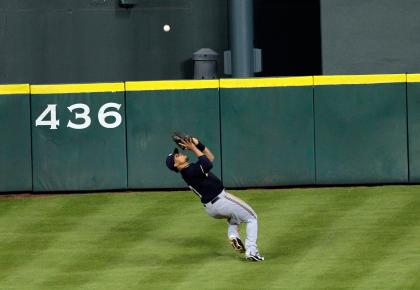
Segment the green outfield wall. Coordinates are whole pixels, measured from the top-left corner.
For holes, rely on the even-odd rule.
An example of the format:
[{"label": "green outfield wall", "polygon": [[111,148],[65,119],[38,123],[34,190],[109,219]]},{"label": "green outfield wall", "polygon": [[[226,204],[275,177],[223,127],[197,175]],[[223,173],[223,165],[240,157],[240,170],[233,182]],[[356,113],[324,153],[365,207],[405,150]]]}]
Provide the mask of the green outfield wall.
[{"label": "green outfield wall", "polygon": [[37,85],[31,86],[32,142],[33,166],[33,191],[77,191],[127,189],[127,184],[125,110],[124,83],[110,83],[108,84],[52,85]]},{"label": "green outfield wall", "polygon": [[[179,175],[167,169],[165,163],[166,156],[174,149],[175,145],[170,138],[173,132],[178,131],[187,132],[196,136],[211,149],[215,156],[213,172],[219,176],[221,175],[220,141],[219,103],[219,80],[192,80],[188,81],[166,81],[126,82],[127,122],[128,183],[129,189],[142,188],[185,188],[185,184]],[[193,160],[194,156],[188,152],[189,157]]]},{"label": "green outfield wall", "polygon": [[[396,74],[392,75],[363,75],[172,81],[148,81],[134,82],[50,85],[0,85],[0,192],[21,191],[52,192],[187,188],[180,176],[166,169],[165,158],[176,147],[170,138],[174,131],[183,131],[196,136],[213,151],[215,158],[213,172],[222,178],[226,187],[235,188],[304,185],[410,183],[420,183],[420,74]],[[187,152],[192,161],[196,158]]]},{"label": "green outfield wall", "polygon": [[315,184],[314,143],[313,103],[313,77],[298,77],[294,78],[233,79],[222,79],[220,83],[222,143],[223,179],[226,186],[233,187],[268,186],[283,185]]},{"label": "green outfield wall", "polygon": [[32,191],[31,148],[30,108],[29,84],[20,84],[18,85],[0,85],[0,172],[0,192],[7,191]]},{"label": "green outfield wall", "polygon": [[328,76],[314,77],[315,128],[316,172],[317,184],[355,184],[378,183],[408,183],[407,125],[406,82],[406,75],[402,75]]}]

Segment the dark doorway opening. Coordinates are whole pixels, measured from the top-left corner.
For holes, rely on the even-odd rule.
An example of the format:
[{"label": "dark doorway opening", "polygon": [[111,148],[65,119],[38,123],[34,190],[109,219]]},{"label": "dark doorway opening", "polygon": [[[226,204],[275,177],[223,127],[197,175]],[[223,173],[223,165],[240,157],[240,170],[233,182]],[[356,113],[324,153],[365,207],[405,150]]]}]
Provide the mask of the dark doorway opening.
[{"label": "dark doorway opening", "polygon": [[320,11],[320,0],[254,0],[254,47],[262,49],[263,71],[256,76],[299,76],[322,75],[321,36]]}]

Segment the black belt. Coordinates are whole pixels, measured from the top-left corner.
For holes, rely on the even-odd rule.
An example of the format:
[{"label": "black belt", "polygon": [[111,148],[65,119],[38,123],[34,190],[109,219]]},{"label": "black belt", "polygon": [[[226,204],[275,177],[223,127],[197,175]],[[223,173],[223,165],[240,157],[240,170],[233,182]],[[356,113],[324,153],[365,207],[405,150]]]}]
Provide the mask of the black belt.
[{"label": "black belt", "polygon": [[[220,198],[221,197],[217,196],[214,198],[209,202],[207,202],[213,204],[217,202]],[[206,205],[207,204],[203,204],[205,208]]]}]

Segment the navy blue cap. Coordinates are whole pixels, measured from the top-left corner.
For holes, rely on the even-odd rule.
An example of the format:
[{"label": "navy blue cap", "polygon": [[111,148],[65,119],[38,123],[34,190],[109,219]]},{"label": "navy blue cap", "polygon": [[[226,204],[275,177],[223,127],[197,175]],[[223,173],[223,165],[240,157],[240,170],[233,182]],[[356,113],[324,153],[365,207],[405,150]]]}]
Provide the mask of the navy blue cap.
[{"label": "navy blue cap", "polygon": [[175,166],[174,163],[175,165],[174,155],[179,153],[178,149],[176,148],[175,148],[172,153],[167,156],[166,161],[166,165],[169,169],[173,171],[178,172],[178,170]]}]

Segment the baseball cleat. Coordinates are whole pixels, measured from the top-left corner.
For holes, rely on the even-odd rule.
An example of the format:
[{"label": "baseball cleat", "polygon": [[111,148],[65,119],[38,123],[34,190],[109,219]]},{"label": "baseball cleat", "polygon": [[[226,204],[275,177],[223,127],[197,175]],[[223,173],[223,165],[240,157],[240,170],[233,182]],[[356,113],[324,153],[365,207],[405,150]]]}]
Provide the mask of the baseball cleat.
[{"label": "baseball cleat", "polygon": [[256,262],[264,261],[264,257],[263,257],[257,252],[253,254],[247,253],[246,253],[245,257],[247,261],[251,261]]},{"label": "baseball cleat", "polygon": [[230,238],[230,243],[234,250],[240,253],[244,253],[245,252],[245,248],[242,242],[239,238],[235,237],[231,237],[233,238]]}]

